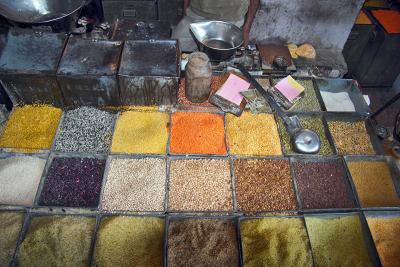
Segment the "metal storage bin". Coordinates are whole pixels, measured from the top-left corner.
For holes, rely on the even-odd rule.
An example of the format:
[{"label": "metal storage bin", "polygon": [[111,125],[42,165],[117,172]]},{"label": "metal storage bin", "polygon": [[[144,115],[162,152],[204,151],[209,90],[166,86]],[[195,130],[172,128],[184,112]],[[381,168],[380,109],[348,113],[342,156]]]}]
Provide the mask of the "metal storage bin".
[{"label": "metal storage bin", "polygon": [[118,19],[114,24],[111,34],[110,39],[115,41],[134,40],[164,39],[170,38],[171,33],[170,24],[167,22],[158,21],[150,20],[142,20],[122,19]]},{"label": "metal storage bin", "polygon": [[123,49],[119,73],[119,80],[121,100],[123,105],[165,105],[176,104],[179,84],[180,70],[180,52],[177,40],[140,40],[138,41],[126,41]]},{"label": "metal storage bin", "polygon": [[35,103],[50,104],[56,106],[63,106],[63,100],[61,92],[56,80],[56,74],[58,63],[67,39],[67,35],[29,30],[29,31],[19,29],[17,30],[11,30],[7,36],[7,39],[0,57],[0,64],[1,80],[4,87],[14,104],[31,104]]},{"label": "metal storage bin", "polygon": [[183,0],[158,0],[159,19],[165,21],[167,21],[173,25],[177,25],[180,20],[183,16]]},{"label": "metal storage bin", "polygon": [[83,39],[79,37],[70,37],[60,62],[59,68],[57,72],[57,79],[60,85],[66,104],[70,106],[81,105],[104,106],[116,106],[120,104],[117,77],[118,64],[122,47],[122,42],[117,42],[105,40],[87,39]]},{"label": "metal storage bin", "polygon": [[152,0],[143,1],[127,0],[122,1],[108,0],[103,0],[102,2],[103,8],[104,20],[112,24],[115,20],[124,18],[129,19],[143,19],[156,20],[158,19],[157,12],[157,6],[156,1]]}]

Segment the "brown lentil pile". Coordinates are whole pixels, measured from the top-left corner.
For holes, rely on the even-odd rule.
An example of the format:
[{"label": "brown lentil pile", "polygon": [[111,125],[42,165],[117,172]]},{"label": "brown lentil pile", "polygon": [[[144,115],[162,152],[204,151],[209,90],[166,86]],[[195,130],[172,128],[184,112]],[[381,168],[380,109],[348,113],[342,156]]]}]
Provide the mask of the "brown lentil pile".
[{"label": "brown lentil pile", "polygon": [[296,210],[297,206],[296,199],[291,176],[289,162],[286,160],[243,160],[239,159],[234,162],[234,168],[236,180],[236,192],[238,207],[241,211],[252,213],[260,211]]},{"label": "brown lentil pile", "polygon": [[400,206],[400,199],[395,189],[392,178],[389,166],[385,161],[348,161],[347,164],[351,174],[353,182],[355,186],[360,203],[362,207],[381,207]]},{"label": "brown lentil pile", "polygon": [[[325,134],[325,128],[323,122],[321,118],[316,116],[301,116],[299,118],[303,127],[313,130],[319,135],[321,142],[321,146],[320,150],[317,154],[324,155],[329,155],[333,154],[332,148]],[[296,154],[292,148],[290,137],[284,124],[282,120],[283,119],[279,119],[279,129],[281,133],[282,138],[282,142],[284,146],[285,152],[286,154],[291,155]]]},{"label": "brown lentil pile", "polygon": [[[304,112],[321,111],[321,108],[316,93],[312,79],[294,79],[305,88],[305,94],[290,110],[290,111],[299,112]],[[274,85],[278,83],[281,79],[273,79],[273,83]]]},{"label": "brown lentil pile", "polygon": [[337,149],[339,154],[344,155],[358,154],[361,155],[371,155],[375,154],[374,148],[371,143],[369,135],[366,129],[364,121],[353,122],[337,121],[328,121],[329,128],[334,140]]},{"label": "brown lentil pile", "polygon": [[338,208],[351,208],[355,207],[351,194],[345,182],[346,176],[341,160],[337,159],[338,160],[323,161],[311,162],[313,161],[298,160],[294,162],[293,166],[300,202],[301,209],[315,209]]},{"label": "brown lentil pile", "polygon": [[171,220],[169,225],[168,234],[168,266],[172,267],[179,266],[183,266],[188,267],[193,266],[231,266],[229,267],[239,266],[239,254],[235,223],[229,220],[207,219],[186,219],[184,220]]},{"label": "brown lentil pile", "polygon": [[313,266],[312,256],[311,254],[310,245],[305,227],[301,218],[276,218],[275,217],[260,219],[252,219],[241,221],[240,226],[244,265],[250,267],[277,266],[275,267],[286,266]]},{"label": "brown lentil pile", "polygon": [[196,160],[175,160],[171,161],[170,171],[169,192],[169,210],[200,211],[227,211],[232,210],[232,190],[230,170],[230,166],[229,161],[225,160],[205,159],[200,159]]},{"label": "brown lentil pile", "polygon": [[366,216],[367,222],[377,249],[382,266],[400,266],[400,243],[398,239],[400,235],[400,217],[378,217]]},{"label": "brown lentil pile", "polygon": [[341,216],[337,215],[316,217],[318,216],[306,216],[305,219],[314,258],[315,266],[359,266],[367,267],[369,266],[374,266],[369,257],[365,239],[363,235],[361,224],[358,214],[356,215],[345,215]]}]

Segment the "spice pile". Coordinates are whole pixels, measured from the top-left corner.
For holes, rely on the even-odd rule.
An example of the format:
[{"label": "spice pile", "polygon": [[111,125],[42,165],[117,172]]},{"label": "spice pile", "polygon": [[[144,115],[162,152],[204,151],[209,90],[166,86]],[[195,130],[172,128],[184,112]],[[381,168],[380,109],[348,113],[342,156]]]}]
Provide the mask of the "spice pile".
[{"label": "spice pile", "polygon": [[243,261],[245,266],[252,266],[256,267],[261,266],[313,266],[312,256],[311,254],[310,245],[305,227],[301,218],[271,218],[257,219],[250,219],[241,221],[240,226],[243,255]]},{"label": "spice pile", "polygon": [[236,227],[233,221],[228,220],[206,219],[187,219],[183,220],[171,220],[169,225],[168,234],[168,266],[239,266],[239,254],[236,233]]},{"label": "spice pile", "polygon": [[361,223],[358,215],[344,215],[342,216],[332,215],[330,216],[306,216],[305,219],[316,266],[373,266],[373,265],[369,257],[365,239],[363,235]]},{"label": "spice pile", "polygon": [[95,217],[65,216],[44,216],[42,217],[36,217],[32,218],[29,228],[24,240],[20,246],[18,256],[18,266],[24,267],[61,266],[87,266],[89,262],[89,252],[92,240],[92,234],[94,230],[95,222]]},{"label": "spice pile", "polygon": [[24,219],[24,214],[15,212],[0,212],[0,266],[10,266],[10,265],[20,233]]},{"label": "spice pile", "polygon": [[19,156],[0,159],[0,204],[33,206],[36,194],[42,175],[46,163],[46,159],[42,159],[37,157]]},{"label": "spice pile", "polygon": [[377,249],[382,266],[400,266],[400,244],[398,238],[400,235],[400,217],[386,216],[388,217],[383,217],[367,216],[366,217],[369,228]]},{"label": "spice pile", "polygon": [[348,161],[347,165],[351,174],[353,182],[355,186],[360,203],[362,207],[381,207],[400,206],[400,199],[395,189],[389,167],[387,163],[383,161]]},{"label": "spice pile", "polygon": [[121,153],[138,154],[142,153],[151,154],[165,154],[168,140],[168,132],[169,116],[167,113],[155,112],[142,112],[128,111],[122,113],[119,117],[117,121],[113,139],[111,151],[114,153]]},{"label": "spice pile", "polygon": [[200,159],[196,160],[175,160],[171,161],[169,187],[169,210],[192,211],[227,211],[232,210],[233,201],[232,198],[232,190],[229,161],[225,160],[205,159]]},{"label": "spice pile", "polygon": [[293,165],[293,169],[300,201],[300,205],[302,209],[315,209],[338,208],[351,208],[355,207],[350,191],[346,183],[346,175],[341,159],[336,160],[322,161],[316,161],[296,160]]},{"label": "spice pile", "polygon": [[353,122],[337,121],[328,121],[329,128],[335,143],[337,149],[339,154],[344,155],[358,154],[361,155],[371,155],[376,154],[370,140],[369,134],[367,132],[364,121]]},{"label": "spice pile", "polygon": [[150,267],[163,266],[163,251],[164,229],[164,220],[160,218],[146,217],[127,217],[120,216],[116,217],[107,217],[102,219],[99,228],[97,235],[94,260],[96,266],[137,266]]},{"label": "spice pile", "polygon": [[166,163],[164,159],[151,158],[137,159],[119,159],[115,158],[111,160],[106,179],[106,183],[102,199],[102,208],[108,210],[143,211],[163,211],[164,209],[166,174]]},{"label": "spice pile", "polygon": [[239,117],[229,114],[227,116],[227,140],[229,145],[230,153],[240,155],[252,155],[256,156],[269,155],[282,155],[280,139],[276,123],[273,114],[263,114],[253,115],[247,112],[245,112]]},{"label": "spice pile", "polygon": [[33,152],[44,149],[50,149],[55,135],[62,112],[61,109],[48,106],[28,106],[18,107],[13,110],[0,139],[0,147],[5,148],[9,148],[13,151],[26,152]]},{"label": "spice pile", "polygon": [[[317,97],[313,82],[311,79],[297,79],[295,80],[305,88],[304,92],[305,94],[290,110],[290,111],[297,112],[306,112],[321,111],[321,109],[318,98]],[[280,80],[281,79],[273,79],[273,85],[277,84]]]},{"label": "spice pile", "polygon": [[[316,132],[319,136],[321,141],[321,145],[320,150],[317,154],[324,155],[329,155],[333,153],[331,146],[326,136],[325,132],[325,128],[321,117],[315,116],[300,116],[299,118],[301,123],[304,128],[310,129]],[[290,137],[284,124],[282,120],[283,119],[279,119],[279,128],[281,133],[283,145],[284,145],[285,153],[290,155],[297,154],[292,149]]]},{"label": "spice pile", "polygon": [[224,117],[220,115],[208,113],[199,113],[177,112],[172,114],[172,124],[170,140],[170,152],[174,154],[211,154],[224,155],[227,153],[225,141]]},{"label": "spice pile", "polygon": [[236,196],[239,210],[250,213],[260,211],[294,210],[297,208],[296,197],[293,187],[293,182],[291,176],[289,162],[286,160],[236,160],[234,163],[234,168],[236,180]]},{"label": "spice pile", "polygon": [[56,157],[53,160],[48,171],[41,194],[39,204],[43,206],[55,206],[78,207],[91,207],[93,208],[98,206],[105,164],[105,160],[103,160],[92,158],[70,158]]},{"label": "spice pile", "polygon": [[104,153],[108,152],[112,136],[112,129],[116,115],[90,107],[82,107],[64,113],[64,117],[56,140],[55,151],[70,152],[100,153]]}]

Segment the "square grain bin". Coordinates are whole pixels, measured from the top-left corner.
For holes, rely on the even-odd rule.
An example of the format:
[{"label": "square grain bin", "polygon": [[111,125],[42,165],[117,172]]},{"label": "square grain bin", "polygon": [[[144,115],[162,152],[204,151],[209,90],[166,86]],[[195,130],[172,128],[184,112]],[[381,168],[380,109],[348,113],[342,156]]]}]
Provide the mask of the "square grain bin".
[{"label": "square grain bin", "polygon": [[49,104],[60,107],[64,104],[63,98],[58,84],[56,80],[56,75],[58,64],[68,37],[66,34],[37,31],[18,29],[11,29],[6,38],[3,51],[0,57],[0,64],[1,82],[12,100],[14,104],[32,104],[36,103],[45,104]]},{"label": "square grain bin", "polygon": [[66,47],[57,72],[57,79],[60,85],[67,106],[78,106],[82,105],[99,106],[117,106],[120,104],[119,99],[119,93],[117,79],[117,73],[119,60],[123,42],[92,39],[84,39],[80,37],[71,36]]},{"label": "square grain bin", "polygon": [[119,80],[121,101],[123,105],[167,105],[176,104],[179,84],[180,70],[180,52],[177,40],[137,40],[135,41],[126,41],[123,49],[119,72]]}]

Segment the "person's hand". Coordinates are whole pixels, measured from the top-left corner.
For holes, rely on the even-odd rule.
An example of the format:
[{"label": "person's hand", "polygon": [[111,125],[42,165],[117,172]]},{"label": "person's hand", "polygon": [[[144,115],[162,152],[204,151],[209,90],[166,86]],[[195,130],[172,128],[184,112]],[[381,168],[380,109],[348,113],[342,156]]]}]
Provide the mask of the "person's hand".
[{"label": "person's hand", "polygon": [[249,43],[249,39],[250,29],[249,27],[244,26],[242,30],[243,34],[243,38],[244,42],[243,43],[243,47],[247,47]]}]

